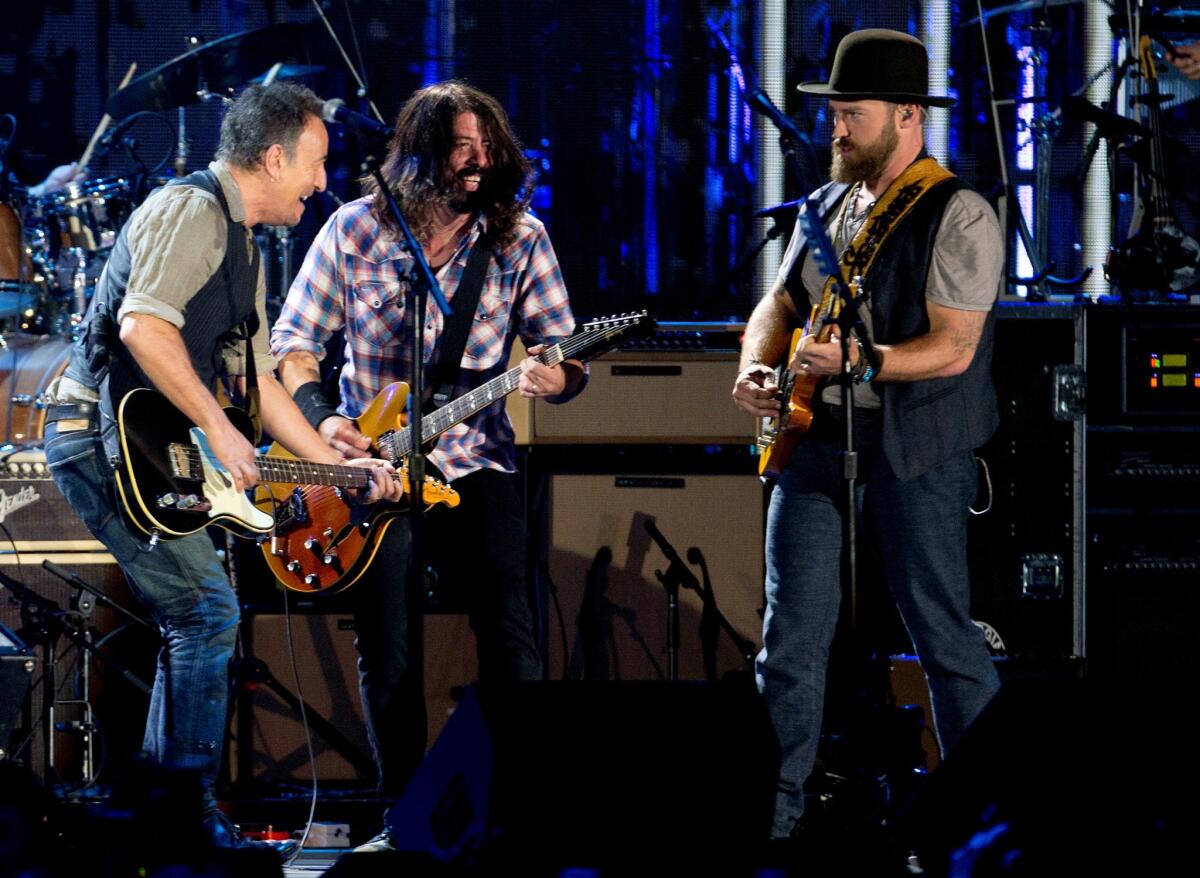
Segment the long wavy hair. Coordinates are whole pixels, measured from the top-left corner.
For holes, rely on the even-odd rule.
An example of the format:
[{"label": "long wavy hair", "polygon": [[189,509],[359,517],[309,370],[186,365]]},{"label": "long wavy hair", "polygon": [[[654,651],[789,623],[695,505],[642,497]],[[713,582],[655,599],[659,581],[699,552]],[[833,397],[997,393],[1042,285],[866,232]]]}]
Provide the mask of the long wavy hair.
[{"label": "long wavy hair", "polygon": [[[488,222],[491,239],[502,244],[511,238],[519,219],[529,207],[532,191],[533,170],[510,126],[506,113],[494,98],[460,80],[450,80],[424,87],[413,94],[400,110],[381,172],[418,240],[428,241],[436,208],[449,202],[455,194],[448,170],[454,141],[453,129],[456,116],[470,112],[477,117],[483,137],[490,142],[490,166],[486,171],[478,205]],[[363,179],[364,191],[373,196],[372,215],[392,238],[400,233],[373,178]]]}]

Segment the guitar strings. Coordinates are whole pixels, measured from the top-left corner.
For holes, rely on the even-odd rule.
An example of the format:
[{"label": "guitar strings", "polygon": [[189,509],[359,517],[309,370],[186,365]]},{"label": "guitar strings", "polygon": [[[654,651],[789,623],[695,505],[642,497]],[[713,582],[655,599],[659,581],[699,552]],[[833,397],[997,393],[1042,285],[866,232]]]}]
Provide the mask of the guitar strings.
[{"label": "guitar strings", "polygon": [[[520,372],[519,367],[505,373],[456,399],[422,419],[421,441],[430,441],[480,408],[514,389]],[[573,335],[538,356],[544,365],[555,365],[597,342],[598,338],[610,339],[627,331],[634,323],[627,322],[617,326],[588,330],[578,334]],[[406,430],[397,443],[395,458],[406,457],[411,451],[411,436]],[[476,397],[483,397],[487,402],[477,405],[475,401]],[[504,394],[496,394],[496,388],[504,388]],[[557,354],[561,359],[549,362]]]}]

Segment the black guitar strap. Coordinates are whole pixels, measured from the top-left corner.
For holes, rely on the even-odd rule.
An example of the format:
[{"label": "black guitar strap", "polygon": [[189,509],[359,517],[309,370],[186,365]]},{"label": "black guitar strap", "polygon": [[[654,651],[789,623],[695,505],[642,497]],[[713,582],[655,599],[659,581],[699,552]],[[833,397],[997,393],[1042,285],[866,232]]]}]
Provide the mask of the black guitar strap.
[{"label": "black guitar strap", "polygon": [[434,368],[430,383],[432,390],[430,401],[433,409],[440,408],[451,400],[461,367],[461,362],[492,252],[490,238],[485,230],[477,239],[470,252],[467,263],[453,299],[453,311],[444,328],[439,359]]}]

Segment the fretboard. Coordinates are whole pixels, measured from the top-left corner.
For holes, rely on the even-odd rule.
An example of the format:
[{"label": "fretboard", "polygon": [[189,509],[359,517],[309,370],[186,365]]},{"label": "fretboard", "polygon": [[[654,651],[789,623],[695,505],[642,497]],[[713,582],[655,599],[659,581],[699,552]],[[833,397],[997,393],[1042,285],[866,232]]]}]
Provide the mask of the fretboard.
[{"label": "fretboard", "polygon": [[[439,436],[444,432],[517,389],[522,369],[516,367],[448,403],[422,418],[422,443],[427,442]],[[543,365],[552,366],[562,362],[566,357],[563,352],[565,342],[548,348],[536,357]],[[411,435],[407,430],[394,434],[395,458],[402,461],[411,451]]]},{"label": "fretboard", "polygon": [[[255,456],[261,482],[322,485],[352,488],[368,487],[371,479],[369,470],[345,465],[321,463],[307,460],[264,456]],[[194,446],[178,443],[171,443],[168,450],[173,462],[173,467],[177,474],[185,473],[193,480],[199,481],[203,479],[200,451]]]}]

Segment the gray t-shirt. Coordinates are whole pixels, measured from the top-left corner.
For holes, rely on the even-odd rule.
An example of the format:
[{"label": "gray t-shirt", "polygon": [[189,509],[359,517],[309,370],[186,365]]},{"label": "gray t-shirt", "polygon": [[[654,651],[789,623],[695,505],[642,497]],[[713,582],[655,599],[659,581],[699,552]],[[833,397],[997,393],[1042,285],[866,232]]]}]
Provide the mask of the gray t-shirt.
[{"label": "gray t-shirt", "polygon": [[[1004,260],[1003,239],[995,212],[984,198],[974,191],[963,188],[950,197],[935,239],[925,293],[927,300],[949,308],[973,311],[989,311],[996,300]],[[842,239],[853,226],[852,216],[866,217],[870,197],[863,186],[848,196],[843,207],[832,214],[828,227],[836,249],[850,243]],[[819,304],[826,280],[809,251],[801,268],[801,278],[811,304]],[[778,276],[780,284],[785,285],[800,250],[800,230],[798,225],[788,245]],[[870,384],[855,386],[855,405],[878,408],[881,404],[879,395]],[[839,405],[842,388],[832,383],[822,393],[822,401]],[[864,308],[863,320],[869,331],[871,327],[870,313]],[[801,291],[790,290],[799,304]],[[857,203],[850,202],[857,193]]]},{"label": "gray t-shirt", "polygon": [[[126,291],[118,315],[118,322],[128,314],[147,314],[164,320],[182,330],[188,303],[218,270],[224,258],[228,239],[225,215],[215,194],[190,186],[165,186],[152,193],[128,221],[127,238],[131,267]],[[260,261],[255,299],[259,325],[253,339],[256,371],[261,375],[275,371],[277,362],[269,353],[269,328],[265,311],[265,278]],[[208,166],[217,176],[234,222],[245,222],[245,208],[235,179],[223,163],[215,161]],[[54,392],[57,403],[95,399],[95,393],[64,376]],[[229,374],[245,375],[244,345],[232,341],[222,353]],[[250,228],[245,228],[246,258],[251,259],[257,245]]]}]

